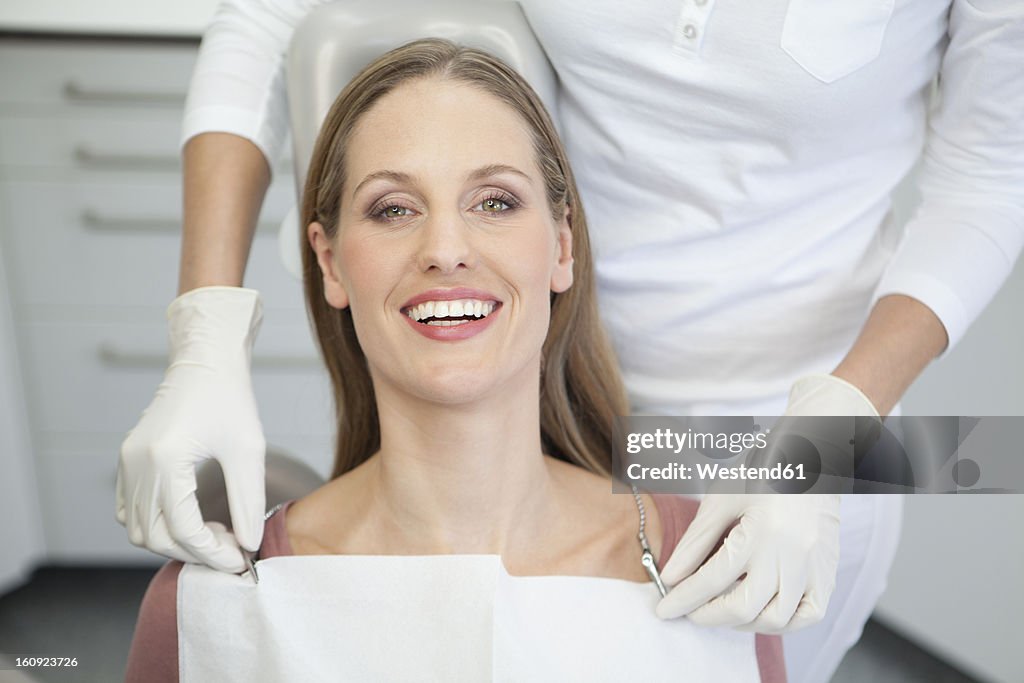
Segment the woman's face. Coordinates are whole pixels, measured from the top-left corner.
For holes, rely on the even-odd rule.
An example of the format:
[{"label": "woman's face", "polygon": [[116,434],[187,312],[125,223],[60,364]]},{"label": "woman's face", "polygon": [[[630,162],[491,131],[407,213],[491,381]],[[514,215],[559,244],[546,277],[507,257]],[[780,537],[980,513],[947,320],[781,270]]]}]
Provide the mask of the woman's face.
[{"label": "woman's face", "polygon": [[324,277],[326,300],[336,308],[351,306],[356,331],[379,394],[385,383],[422,398],[445,403],[460,403],[482,398],[536,373],[550,318],[550,292],[564,292],[572,283],[571,235],[566,216],[553,220],[528,129],[515,111],[499,99],[469,85],[430,78],[405,83],[377,101],[357,123],[350,138],[338,231],[334,243],[327,241],[321,225],[312,222],[307,230]]}]

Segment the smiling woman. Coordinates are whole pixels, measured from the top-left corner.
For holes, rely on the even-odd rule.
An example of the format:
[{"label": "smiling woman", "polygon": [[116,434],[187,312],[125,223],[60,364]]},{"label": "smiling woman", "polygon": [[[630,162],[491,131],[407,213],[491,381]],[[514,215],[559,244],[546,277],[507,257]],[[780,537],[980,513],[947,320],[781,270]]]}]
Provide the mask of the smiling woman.
[{"label": "smiling woman", "polygon": [[[181,679],[237,676],[240,680],[401,679],[411,676],[452,680],[572,678],[607,680],[686,673],[691,680],[786,680],[779,638],[658,620],[653,611],[659,595],[640,559],[647,536],[655,558],[675,544],[695,514],[697,502],[666,496],[612,496],[610,470],[613,418],[629,413],[623,383],[598,316],[586,222],[568,161],[548,114],[526,82],[506,65],[483,52],[425,39],[392,51],[367,67],[338,97],[317,138],[304,193],[302,215],[308,240],[303,256],[306,301],[335,393],[338,437],[333,480],[269,518],[261,550],[260,583],[198,567],[171,564],[155,578],[145,601],[129,665],[129,679],[150,680],[161,662],[182,664]],[[262,646],[287,642],[301,651],[280,656]],[[241,629],[221,639],[222,623]],[[614,645],[629,635],[628,653]]]},{"label": "smiling woman", "polygon": [[[541,344],[546,365],[540,415],[545,449],[552,455],[604,473],[609,472],[611,419],[629,410],[615,360],[597,313],[586,221],[566,156],[549,116],[533,90],[511,68],[485,54],[436,41],[418,42],[390,53],[368,67],[340,94],[321,128],[307,178],[301,224],[309,226],[310,245],[302,255],[307,302],[334,386],[340,421],[334,475],[338,475],[359,464],[379,448],[373,387],[364,351],[372,355],[393,336],[370,340],[373,318],[358,319],[379,309],[347,305],[349,292],[344,283],[366,272],[385,293],[388,316],[413,303],[448,300],[457,286],[486,290],[484,302],[495,300],[497,310],[485,319],[495,342],[514,343],[508,332],[530,333],[533,341],[498,349],[475,344],[473,349],[416,347],[416,354],[390,347],[407,364],[434,363],[433,381],[443,384],[452,373],[464,373],[464,387],[480,386],[479,367],[501,372],[522,371],[523,354],[536,356]],[[485,326],[471,323],[471,329],[426,330],[455,339]],[[371,275],[394,269],[404,271],[389,279]],[[416,301],[429,289],[448,290]],[[338,257],[350,264],[336,270],[332,261]],[[509,322],[493,326],[495,314]]]}]

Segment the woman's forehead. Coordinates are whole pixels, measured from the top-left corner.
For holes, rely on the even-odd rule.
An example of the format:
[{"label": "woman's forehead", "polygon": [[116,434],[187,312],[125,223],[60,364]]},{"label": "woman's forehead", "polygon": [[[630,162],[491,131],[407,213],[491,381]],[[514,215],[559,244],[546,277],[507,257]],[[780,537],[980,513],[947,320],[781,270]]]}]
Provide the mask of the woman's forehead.
[{"label": "woman's forehead", "polygon": [[355,125],[346,150],[348,177],[357,185],[364,176],[385,169],[412,175],[425,171],[463,175],[489,165],[504,165],[520,169],[530,176],[538,175],[532,138],[525,121],[511,105],[478,87],[461,82],[436,78],[421,78],[402,84],[376,102]]}]

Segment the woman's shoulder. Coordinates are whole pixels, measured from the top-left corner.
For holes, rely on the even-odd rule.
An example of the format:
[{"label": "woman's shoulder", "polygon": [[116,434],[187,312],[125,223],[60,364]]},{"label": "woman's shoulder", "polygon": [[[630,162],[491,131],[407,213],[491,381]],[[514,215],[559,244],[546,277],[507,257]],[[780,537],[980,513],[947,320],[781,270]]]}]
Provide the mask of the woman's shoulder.
[{"label": "woman's shoulder", "polygon": [[178,561],[171,561],[163,566],[153,577],[142,600],[127,663],[125,680],[129,683],[136,681],[178,681],[177,623],[176,608],[178,576],[184,565]]},{"label": "woman's shoulder", "polygon": [[290,500],[276,506],[271,511],[265,523],[262,543],[259,554],[260,559],[265,559],[271,557],[293,555],[294,552],[289,539],[287,524],[288,514],[292,506],[296,501]]},{"label": "woman's shoulder", "polygon": [[649,496],[654,500],[661,526],[662,534],[661,552],[658,558],[659,570],[663,568],[671,553],[694,518],[699,507],[698,500],[674,494],[653,493]]}]

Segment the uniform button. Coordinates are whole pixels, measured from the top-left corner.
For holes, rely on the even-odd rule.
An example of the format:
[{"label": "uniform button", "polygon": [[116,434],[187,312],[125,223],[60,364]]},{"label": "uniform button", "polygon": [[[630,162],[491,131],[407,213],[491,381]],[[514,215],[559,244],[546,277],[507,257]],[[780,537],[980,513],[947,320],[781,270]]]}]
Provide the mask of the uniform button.
[{"label": "uniform button", "polygon": [[693,39],[696,35],[697,31],[696,27],[692,24],[687,24],[683,29],[683,33],[685,37],[689,39]]}]

